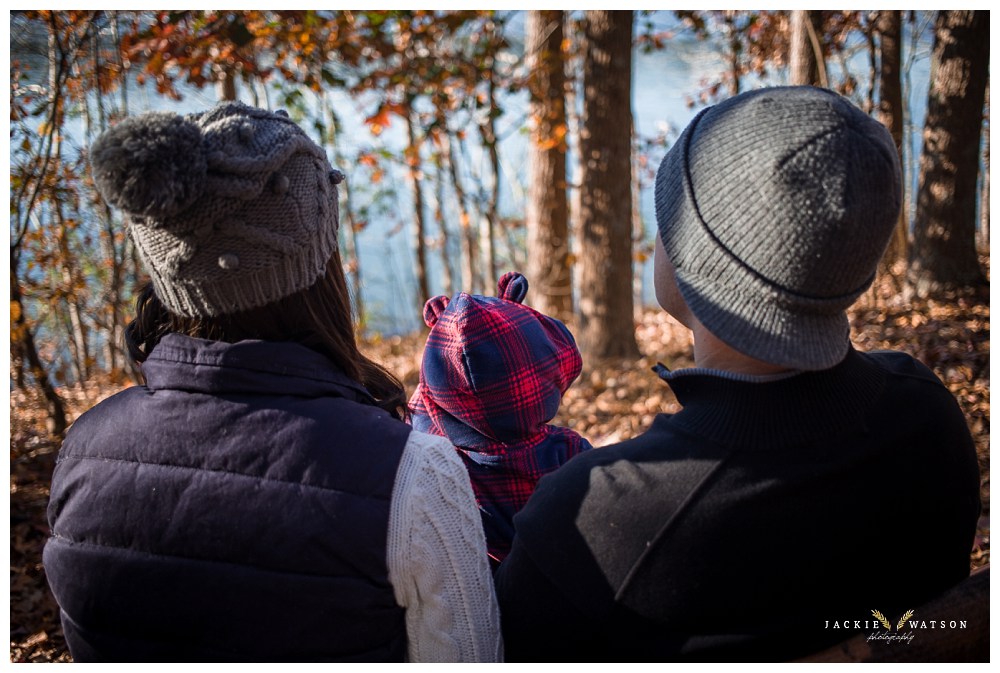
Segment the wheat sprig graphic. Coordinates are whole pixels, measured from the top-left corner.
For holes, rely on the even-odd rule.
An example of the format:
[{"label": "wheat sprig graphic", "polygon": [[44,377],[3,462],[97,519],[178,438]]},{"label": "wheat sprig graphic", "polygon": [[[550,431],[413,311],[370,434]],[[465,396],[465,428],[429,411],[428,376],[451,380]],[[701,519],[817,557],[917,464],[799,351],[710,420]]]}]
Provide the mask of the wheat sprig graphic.
[{"label": "wheat sprig graphic", "polygon": [[880,611],[876,610],[872,610],[872,614],[875,618],[879,620],[886,629],[891,631],[891,625],[884,615]]},{"label": "wheat sprig graphic", "polygon": [[897,624],[897,631],[902,629],[904,625],[908,622],[913,615],[915,610],[909,610],[902,616]]}]

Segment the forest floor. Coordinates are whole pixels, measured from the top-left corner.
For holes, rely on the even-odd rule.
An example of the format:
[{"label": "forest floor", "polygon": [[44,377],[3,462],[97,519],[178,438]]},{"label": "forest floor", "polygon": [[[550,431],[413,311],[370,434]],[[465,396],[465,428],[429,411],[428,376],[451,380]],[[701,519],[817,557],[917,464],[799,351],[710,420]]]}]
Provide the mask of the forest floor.
[{"label": "forest floor", "polygon": [[[947,300],[903,303],[886,283],[867,293],[851,310],[852,338],[858,350],[892,349],[907,352],[931,366],[957,398],[968,419],[979,457],[983,511],[970,561],[975,568],[989,563],[989,300],[987,295],[953,297]],[[45,512],[58,445],[45,431],[44,413],[39,400],[16,390],[11,395],[11,462],[10,471],[11,561],[10,615],[11,662],[45,662],[70,661],[59,621],[58,610],[45,581],[40,555],[48,534]],[[690,333],[659,310],[643,311],[636,333],[642,356],[638,361],[585,362],[585,371],[566,396],[555,423],[571,427],[599,446],[637,435],[646,429],[656,414],[680,409],[670,390],[649,368],[660,361],[672,369],[692,365]],[[417,382],[424,334],[368,340],[362,348],[399,377],[411,394]],[[74,417],[121,387],[93,382],[84,387],[62,390]]]}]

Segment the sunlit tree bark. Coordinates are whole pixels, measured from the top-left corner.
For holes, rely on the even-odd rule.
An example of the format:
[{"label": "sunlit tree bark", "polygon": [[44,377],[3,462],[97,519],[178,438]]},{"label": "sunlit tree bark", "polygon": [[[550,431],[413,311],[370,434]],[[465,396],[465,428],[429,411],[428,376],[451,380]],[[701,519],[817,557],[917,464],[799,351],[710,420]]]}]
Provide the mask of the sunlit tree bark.
[{"label": "sunlit tree bark", "polygon": [[563,30],[563,12],[557,10],[529,11],[526,32],[526,57],[530,71],[529,88],[533,129],[528,166],[529,197],[526,211],[528,266],[528,276],[532,289],[530,301],[539,311],[566,320],[572,315],[572,298],[566,175],[566,143],[567,123],[565,105],[565,78],[562,54]]},{"label": "sunlit tree bark", "polygon": [[581,141],[581,227],[580,346],[591,357],[636,357],[638,353],[634,332],[632,286],[631,97],[632,33],[633,17],[631,11],[586,11],[584,47],[584,96]]},{"label": "sunlit tree bark", "polygon": [[425,223],[424,200],[422,189],[420,146],[416,132],[415,113],[408,104],[404,121],[407,131],[408,145],[404,153],[408,170],[408,176],[413,196],[414,217],[415,265],[419,304],[421,308],[430,298],[429,284],[427,274],[427,257],[426,234],[427,228]]},{"label": "sunlit tree bark", "polygon": [[[897,10],[883,10],[878,13],[875,26],[879,41],[880,63],[878,78],[880,94],[878,107],[879,119],[889,130],[897,149],[901,166],[903,161],[903,146],[904,116],[901,80],[902,53],[901,48],[901,12]],[[881,271],[890,272],[897,261],[906,259],[908,240],[908,221],[905,208],[902,207],[897,225],[882,261]],[[904,195],[906,191],[904,183],[903,188]],[[904,196],[900,203],[906,201]]]},{"label": "sunlit tree bark", "polygon": [[455,193],[459,212],[461,236],[463,250],[462,269],[462,286],[465,291],[473,293],[482,293],[484,287],[480,266],[477,262],[479,258],[479,245],[477,229],[473,224],[473,217],[468,206],[466,193],[458,169],[458,154],[455,147],[460,143],[453,134],[449,133],[444,136],[447,149],[447,164],[452,187]]},{"label": "sunlit tree bark", "polygon": [[443,151],[439,149],[434,155],[435,173],[434,177],[435,197],[434,217],[440,236],[438,243],[441,256],[442,272],[442,280],[445,294],[452,297],[456,291],[452,269],[450,234],[445,215],[445,184],[446,178],[444,170],[445,157]]},{"label": "sunlit tree bark", "polygon": [[822,32],[823,19],[821,10],[791,10],[791,29],[789,63],[789,76],[791,85],[801,85],[828,86],[820,39]]},{"label": "sunlit tree bark", "polygon": [[929,91],[921,157],[917,207],[908,275],[909,284],[918,297],[926,297],[951,289],[970,288],[983,285],[985,281],[977,256],[975,241],[978,214],[976,207],[980,138],[989,59],[989,13],[984,11],[950,10],[939,12],[935,27],[935,41],[932,59],[932,79]]}]

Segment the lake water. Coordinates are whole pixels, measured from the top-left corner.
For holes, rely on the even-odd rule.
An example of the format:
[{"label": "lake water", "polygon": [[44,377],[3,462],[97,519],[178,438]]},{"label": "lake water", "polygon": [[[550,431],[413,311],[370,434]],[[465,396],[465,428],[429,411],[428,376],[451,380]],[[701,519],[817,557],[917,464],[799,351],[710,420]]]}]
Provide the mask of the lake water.
[{"label": "lake water", "polygon": [[[422,324],[416,289],[412,198],[402,166],[391,166],[379,185],[366,184],[367,172],[344,166],[356,207],[371,202],[369,225],[359,235],[359,254],[362,272],[362,293],[370,331],[387,334],[410,333]],[[687,102],[724,68],[720,46],[713,40],[701,41],[679,27],[671,12],[656,12],[651,16],[657,30],[669,29],[677,31],[661,51],[634,54],[632,106],[637,134],[648,139],[668,131],[668,137],[673,140],[699,109],[689,108]],[[502,166],[500,216],[522,220],[526,190],[527,136],[524,130],[528,106],[526,94],[512,94],[502,100],[504,114],[498,120]],[[336,91],[331,93],[332,104],[343,124],[341,153],[348,158],[360,150],[386,148],[397,154],[404,145],[404,129],[398,120],[378,137],[371,136],[363,120],[373,112],[373,99],[358,100]],[[913,48],[908,34],[904,40],[904,59],[913,56],[909,97],[913,132],[911,157],[918,157],[928,81],[930,38],[923,16],[917,22],[924,27]],[[174,102],[158,97],[149,86],[129,88],[130,107],[132,114],[149,109],[170,109],[185,113],[207,108],[215,104],[215,91],[184,89],[184,101]],[[485,155],[474,146],[478,133],[470,126],[467,158],[473,173],[488,176],[480,188],[485,199],[491,177]],[[651,179],[642,179],[640,210],[648,242],[653,240],[655,225]],[[429,251],[429,280],[432,295],[444,292],[441,253]],[[430,178],[423,185],[430,238],[438,236],[432,217],[435,188]],[[651,263],[641,267],[641,302],[652,305]],[[849,63],[854,75],[862,80],[867,72],[867,54],[860,48]],[[515,42],[523,33],[523,14],[517,14],[510,21],[509,32]],[[460,278],[456,239],[450,256],[453,275]],[[246,102],[254,103],[251,93],[240,87],[237,95]],[[653,170],[663,154],[662,148],[650,157]],[[782,72],[765,84],[786,84]],[[452,225],[458,221],[457,211],[449,204]],[[761,82],[747,81],[743,89],[759,86]],[[447,191],[444,202],[451,204],[452,194]],[[16,45],[12,41],[12,56],[17,58]],[[907,23],[905,31],[912,34],[913,28]],[[270,106],[278,106],[271,94]],[[376,190],[383,193],[373,201]],[[868,86],[862,81],[860,91]]]}]

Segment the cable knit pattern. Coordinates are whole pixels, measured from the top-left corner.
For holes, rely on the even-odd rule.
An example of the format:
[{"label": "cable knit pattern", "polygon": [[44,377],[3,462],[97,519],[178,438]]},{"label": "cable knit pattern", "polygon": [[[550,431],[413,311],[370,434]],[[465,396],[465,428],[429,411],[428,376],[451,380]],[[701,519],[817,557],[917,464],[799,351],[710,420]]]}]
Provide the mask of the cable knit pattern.
[{"label": "cable knit pattern", "polygon": [[392,495],[387,548],[387,564],[397,603],[405,608],[409,659],[413,662],[499,662],[504,658],[498,608],[486,553],[485,540],[468,475],[455,449],[446,439],[413,431],[409,437],[400,462]]},{"label": "cable knit pattern", "polygon": [[92,145],[91,160],[97,188],[105,199],[128,215],[129,230],[159,297],[173,313],[193,317],[225,315],[263,306],[310,287],[321,276],[337,245],[339,217],[336,185],[345,177],[331,167],[324,150],[284,114],[251,107],[237,102],[225,102],[206,112],[184,116],[168,113],[148,113],[127,119],[107,131]]}]

